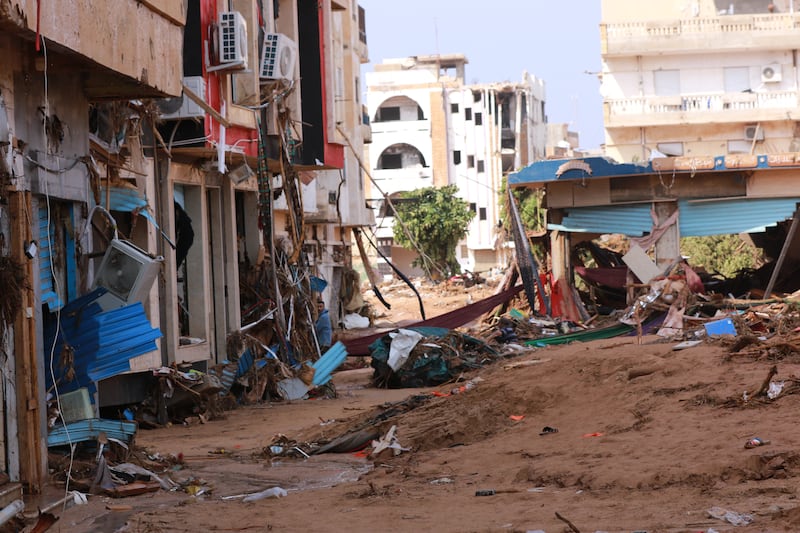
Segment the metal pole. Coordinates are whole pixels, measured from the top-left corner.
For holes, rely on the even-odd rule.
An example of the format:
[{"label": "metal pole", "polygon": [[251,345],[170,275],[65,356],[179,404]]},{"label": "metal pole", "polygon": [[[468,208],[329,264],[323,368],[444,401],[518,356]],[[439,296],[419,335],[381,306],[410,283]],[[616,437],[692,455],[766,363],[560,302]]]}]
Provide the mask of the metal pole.
[{"label": "metal pole", "polygon": [[798,225],[798,221],[800,221],[800,207],[797,207],[793,215],[792,223],[789,230],[780,254],[772,273],[765,292],[765,298],[769,298],[788,251],[791,244]]}]

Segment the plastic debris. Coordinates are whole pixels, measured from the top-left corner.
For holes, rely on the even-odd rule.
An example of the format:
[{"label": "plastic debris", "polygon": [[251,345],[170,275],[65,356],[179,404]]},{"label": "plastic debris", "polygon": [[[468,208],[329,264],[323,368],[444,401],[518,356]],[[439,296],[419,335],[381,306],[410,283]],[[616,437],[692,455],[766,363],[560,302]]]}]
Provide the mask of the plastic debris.
[{"label": "plastic debris", "polygon": [[715,506],[707,510],[707,513],[712,517],[721,520],[723,520],[735,526],[749,525],[754,519],[752,515],[743,513],[740,513]]},{"label": "plastic debris", "polygon": [[280,487],[273,487],[263,491],[247,495],[242,501],[246,503],[270,498],[277,498],[284,497],[288,494],[286,490]]}]

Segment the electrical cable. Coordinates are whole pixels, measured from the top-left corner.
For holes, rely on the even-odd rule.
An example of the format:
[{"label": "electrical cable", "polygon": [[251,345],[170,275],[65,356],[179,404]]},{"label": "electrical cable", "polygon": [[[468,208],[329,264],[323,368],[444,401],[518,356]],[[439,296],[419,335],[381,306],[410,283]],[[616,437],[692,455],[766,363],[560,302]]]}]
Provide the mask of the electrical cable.
[{"label": "electrical cable", "polygon": [[[65,420],[54,369],[54,363],[55,351],[61,329],[61,305],[56,308],[56,329],[50,349],[49,360],[49,367],[55,396],[60,418],[64,426],[67,442],[70,448],[70,459],[65,482],[65,492],[64,509],[66,509],[67,497],[70,492],[69,488],[76,447],[76,443],[72,441],[66,420]],[[51,206],[47,179],[43,180],[46,203],[47,219],[46,223],[48,248],[51,252],[50,261],[50,272],[53,280],[54,288],[57,298],[61,291],[59,281],[55,273],[53,262],[53,244],[51,236]],[[45,119],[49,114],[48,73],[47,47],[44,38],[41,37],[42,48],[44,57],[44,70],[43,74],[44,80]],[[43,121],[44,138],[47,143],[46,121]]]}]

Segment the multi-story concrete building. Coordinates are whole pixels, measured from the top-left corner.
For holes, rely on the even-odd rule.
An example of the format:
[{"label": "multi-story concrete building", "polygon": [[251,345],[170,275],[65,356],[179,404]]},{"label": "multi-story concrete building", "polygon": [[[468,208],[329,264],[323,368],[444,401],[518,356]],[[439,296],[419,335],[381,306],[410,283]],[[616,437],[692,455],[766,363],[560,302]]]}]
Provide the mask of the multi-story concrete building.
[{"label": "multi-story concrete building", "polygon": [[[372,137],[368,159],[373,181],[369,196],[379,208],[377,236],[383,253],[403,272],[417,274],[410,265],[417,253],[393,245],[392,230],[393,218],[383,195],[395,198],[403,192],[426,187],[454,184],[458,186],[460,197],[467,201],[476,215],[470,225],[468,235],[456,253],[463,269],[478,271],[505,264],[507,251],[498,238],[499,193],[505,174],[545,156],[545,83],[525,72],[522,81],[467,85],[463,81],[468,58],[460,54],[423,56],[386,60],[367,75],[367,106],[371,117]],[[386,264],[378,261],[379,268],[384,275],[391,272]]]},{"label": "multi-story concrete building", "polygon": [[797,50],[800,46],[800,14],[796,13],[793,0],[758,1],[748,0],[674,0],[644,3],[631,0],[603,0],[601,29],[602,79],[601,91],[604,99],[606,152],[617,161],[649,160],[653,155],[682,156],[740,154],[767,154],[800,150]]},{"label": "multi-story concrete building", "polygon": [[[120,164],[101,177],[91,141],[91,112],[99,102],[177,96],[181,91],[180,79],[174,75],[174,65],[180,62],[186,3],[179,0],[68,1],[46,6],[32,0],[4,0],[0,4],[0,140],[0,252],[2,261],[4,311],[0,322],[3,386],[0,401],[0,470],[13,481],[20,481],[31,494],[40,491],[47,474],[45,380],[62,363],[52,337],[45,332],[62,324],[61,309],[91,287],[93,274],[87,253],[94,249],[87,228],[104,183],[108,185]],[[3,506],[9,492],[4,486]]]},{"label": "multi-story concrete building", "polygon": [[[0,0],[0,150],[0,283],[5,303],[0,310],[3,386],[0,393],[0,471],[32,492],[40,491],[47,470],[45,390],[59,397],[78,388],[90,390],[92,410],[140,402],[152,386],[152,369],[169,364],[188,364],[203,369],[227,359],[226,337],[260,318],[273,326],[273,339],[284,337],[284,356],[290,335],[312,336],[315,307],[311,288],[322,293],[334,317],[338,316],[340,281],[350,267],[352,230],[372,223],[359,162],[369,127],[364,125],[358,73],[367,56],[364,12],[355,2],[291,0],[211,0],[71,1],[45,6],[31,0]],[[292,297],[276,296],[278,281],[291,285]],[[2,489],[0,507],[18,493]],[[317,355],[312,348],[292,354],[303,359]],[[288,300],[284,324],[275,318]]]}]

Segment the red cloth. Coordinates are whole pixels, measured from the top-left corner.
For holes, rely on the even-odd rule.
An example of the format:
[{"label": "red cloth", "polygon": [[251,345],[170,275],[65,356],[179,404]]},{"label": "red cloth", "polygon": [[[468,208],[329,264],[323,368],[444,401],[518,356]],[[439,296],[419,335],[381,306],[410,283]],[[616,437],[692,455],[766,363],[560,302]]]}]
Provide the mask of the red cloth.
[{"label": "red cloth", "polygon": [[[507,290],[474,303],[438,316],[403,326],[403,329],[418,327],[440,327],[452,329],[467,323],[490,311],[499,305],[508,301],[523,289],[523,285],[518,285]],[[347,353],[352,356],[369,355],[369,345],[377,339],[390,332],[382,332],[363,337],[343,340]]]}]

